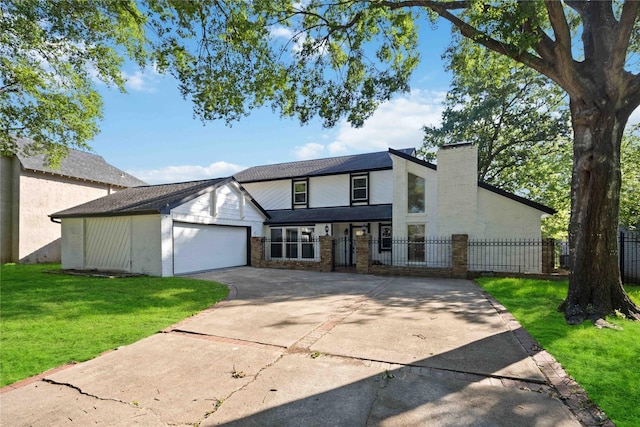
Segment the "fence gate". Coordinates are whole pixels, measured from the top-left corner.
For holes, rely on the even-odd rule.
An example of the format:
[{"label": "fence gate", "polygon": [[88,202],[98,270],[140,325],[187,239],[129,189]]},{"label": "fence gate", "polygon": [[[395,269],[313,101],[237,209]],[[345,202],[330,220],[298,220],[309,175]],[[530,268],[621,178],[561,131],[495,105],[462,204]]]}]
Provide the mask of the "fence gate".
[{"label": "fence gate", "polygon": [[623,283],[640,285],[640,233],[628,232],[620,232],[619,237],[619,259],[621,276]]},{"label": "fence gate", "polygon": [[356,239],[350,235],[348,236],[342,236],[333,240],[334,257],[333,262],[334,270],[340,271],[349,270],[355,270],[356,266]]}]

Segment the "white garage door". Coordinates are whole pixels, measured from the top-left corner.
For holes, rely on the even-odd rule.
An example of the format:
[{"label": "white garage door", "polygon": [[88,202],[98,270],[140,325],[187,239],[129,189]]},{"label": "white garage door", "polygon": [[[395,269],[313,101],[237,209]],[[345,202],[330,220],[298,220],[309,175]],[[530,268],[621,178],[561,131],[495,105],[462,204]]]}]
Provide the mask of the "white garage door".
[{"label": "white garage door", "polygon": [[173,226],[174,253],[174,275],[220,268],[247,265],[247,228],[243,227],[191,224],[180,223]]}]

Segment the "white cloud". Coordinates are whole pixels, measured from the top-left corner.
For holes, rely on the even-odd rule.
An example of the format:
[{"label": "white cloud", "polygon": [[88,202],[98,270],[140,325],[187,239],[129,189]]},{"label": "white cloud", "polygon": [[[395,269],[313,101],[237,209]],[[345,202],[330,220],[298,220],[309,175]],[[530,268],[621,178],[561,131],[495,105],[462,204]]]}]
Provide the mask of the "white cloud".
[{"label": "white cloud", "polygon": [[293,36],[293,31],[289,28],[282,26],[272,26],[269,31],[272,37],[277,38],[291,39]]},{"label": "white cloud", "polygon": [[303,146],[295,146],[293,153],[297,159],[302,160],[316,159],[319,158],[324,154],[325,146],[321,144],[315,143],[308,143]]},{"label": "white cloud", "polygon": [[126,171],[136,177],[151,184],[169,183],[190,181],[230,176],[239,171],[246,168],[244,166],[228,163],[223,161],[219,161],[206,166],[193,165],[171,166],[158,169],[134,170]]},{"label": "white cloud", "polygon": [[442,102],[447,93],[419,90],[413,90],[410,94],[390,101],[381,105],[375,113],[367,120],[362,128],[353,128],[345,120],[338,125],[336,138],[326,147],[333,156],[355,152],[364,152],[381,151],[390,148],[396,149],[413,147],[417,148],[422,145],[423,134],[422,127],[426,125],[436,125],[440,123],[443,109]]},{"label": "white cloud", "polygon": [[143,70],[136,70],[133,74],[123,73],[126,80],[125,86],[127,90],[141,92],[156,92],[156,86],[158,73],[154,67],[147,67]]}]

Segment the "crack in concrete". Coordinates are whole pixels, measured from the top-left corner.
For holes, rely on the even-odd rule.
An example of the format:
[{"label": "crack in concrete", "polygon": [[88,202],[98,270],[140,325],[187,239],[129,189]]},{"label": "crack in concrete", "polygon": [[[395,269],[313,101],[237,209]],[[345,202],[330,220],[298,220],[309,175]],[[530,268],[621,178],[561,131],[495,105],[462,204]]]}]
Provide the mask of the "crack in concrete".
[{"label": "crack in concrete", "polygon": [[271,362],[267,364],[262,367],[252,376],[251,380],[242,385],[242,386],[231,392],[225,397],[218,400],[213,411],[206,412],[197,425],[208,418],[212,415],[216,413],[223,404],[226,401],[233,397],[237,393],[242,391],[255,382],[263,371],[274,365],[283,358],[286,353],[282,352],[280,355]]},{"label": "crack in concrete", "polygon": [[[137,408],[142,409],[141,407],[134,403],[125,401],[115,398],[109,398],[97,396],[84,391],[81,388],[70,383],[56,381],[49,378],[43,378],[42,381],[50,384],[70,388],[78,392],[79,394],[99,400],[104,401],[111,401],[128,405],[129,406]],[[145,409],[149,408],[144,408]]]}]

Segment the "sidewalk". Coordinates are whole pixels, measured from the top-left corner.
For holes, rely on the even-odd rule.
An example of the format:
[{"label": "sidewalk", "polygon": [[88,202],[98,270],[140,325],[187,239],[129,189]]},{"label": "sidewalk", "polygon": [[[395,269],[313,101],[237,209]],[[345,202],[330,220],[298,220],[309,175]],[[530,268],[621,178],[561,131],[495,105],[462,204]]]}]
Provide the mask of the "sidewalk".
[{"label": "sidewalk", "polygon": [[472,282],[461,280],[406,278],[389,278],[346,274],[254,269],[248,267],[209,272],[195,277],[230,284],[231,298],[158,334],[86,362],[46,375],[43,379],[1,395],[1,425],[138,425],[339,426],[566,426],[597,425],[588,412],[571,412],[557,393],[563,386],[570,387],[559,366],[534,344],[526,332],[498,311]]}]

